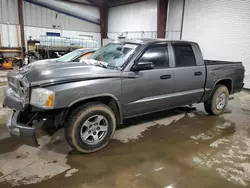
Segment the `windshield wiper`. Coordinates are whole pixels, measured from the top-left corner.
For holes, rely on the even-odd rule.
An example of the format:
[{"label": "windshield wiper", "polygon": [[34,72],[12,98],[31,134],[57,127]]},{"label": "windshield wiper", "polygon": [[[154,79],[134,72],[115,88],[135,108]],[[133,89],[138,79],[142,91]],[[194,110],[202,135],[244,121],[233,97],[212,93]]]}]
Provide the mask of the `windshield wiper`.
[{"label": "windshield wiper", "polygon": [[88,65],[96,66],[104,68],[108,68],[108,63],[107,63],[100,61],[89,59],[83,59],[85,60],[81,60],[80,64],[81,63]]}]

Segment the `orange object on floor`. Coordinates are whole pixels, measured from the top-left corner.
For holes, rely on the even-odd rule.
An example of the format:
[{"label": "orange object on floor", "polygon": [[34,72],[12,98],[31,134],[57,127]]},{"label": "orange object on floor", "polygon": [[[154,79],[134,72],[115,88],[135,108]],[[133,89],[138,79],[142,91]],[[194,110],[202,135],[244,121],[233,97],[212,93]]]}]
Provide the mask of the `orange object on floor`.
[{"label": "orange object on floor", "polygon": [[13,69],[13,65],[12,61],[8,60],[10,61],[4,61],[2,65],[3,68],[7,70],[12,69]]}]

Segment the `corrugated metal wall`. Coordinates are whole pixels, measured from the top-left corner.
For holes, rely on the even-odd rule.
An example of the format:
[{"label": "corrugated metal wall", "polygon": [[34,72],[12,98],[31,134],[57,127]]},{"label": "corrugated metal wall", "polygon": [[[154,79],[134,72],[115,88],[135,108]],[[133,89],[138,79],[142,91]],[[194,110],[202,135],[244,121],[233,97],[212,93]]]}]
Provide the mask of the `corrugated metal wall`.
[{"label": "corrugated metal wall", "polygon": [[[111,39],[117,38],[118,34],[124,32],[127,38],[157,38],[157,0],[151,0],[143,2],[137,3],[110,8],[109,12],[108,35]],[[166,38],[174,40],[180,40],[181,25],[183,5],[183,0],[169,0],[169,5],[167,21],[166,30]]]},{"label": "corrugated metal wall", "polygon": [[31,3],[24,1],[24,25],[29,26],[33,26],[47,28],[61,29],[68,30],[82,31],[89,32],[100,32],[99,25],[91,23],[63,14],[57,12],[40,6],[35,5]]},{"label": "corrugated metal wall", "polygon": [[181,29],[182,14],[183,10],[183,5],[184,1],[182,0],[169,0],[169,5],[167,21],[166,28],[166,38],[172,40],[178,40],[180,39]]},{"label": "corrugated metal wall", "polygon": [[[142,36],[142,35],[146,37],[153,38],[156,36],[157,24],[157,1],[155,0],[150,0],[146,1],[132,4],[114,7],[109,9],[108,22],[108,35],[110,38],[114,38],[120,33],[124,32],[128,32],[128,38],[133,38]],[[144,30],[144,35],[143,32],[140,32]]]},{"label": "corrugated metal wall", "polygon": [[250,45],[250,1],[242,0],[230,0],[232,1],[224,0],[211,0],[207,1],[193,0],[186,0],[186,4],[184,13],[183,38],[185,40],[192,40],[198,42],[202,48],[203,54],[206,59],[224,60],[233,61],[242,61],[246,69],[245,80],[245,87],[250,88],[250,51],[249,53]]},{"label": "corrugated metal wall", "polygon": [[[20,39],[17,38],[16,25],[20,24],[19,23],[18,14],[18,1],[16,0],[0,0],[0,29],[2,45],[8,47],[17,47],[18,45],[18,39],[20,44]],[[20,30],[18,25],[18,30],[20,31]],[[19,33],[18,35],[20,36],[20,32]]]},{"label": "corrugated metal wall", "polygon": [[[24,1],[23,5],[24,11],[25,38],[27,41],[31,35],[33,39],[39,39],[39,35],[46,35],[46,32],[57,32],[61,33],[61,36],[65,36],[70,37],[71,34],[73,38],[74,37],[82,37],[79,35],[91,35],[96,40],[100,43],[100,26],[92,23],[59,13],[49,9],[35,5],[31,3]],[[18,13],[18,0],[0,0],[0,30],[2,37],[2,45],[5,46],[16,47],[18,42],[17,43],[16,25],[19,24]],[[89,13],[93,12],[93,15],[97,15],[96,10],[90,8]]]},{"label": "corrugated metal wall", "polygon": [[17,24],[19,23],[18,14],[18,1],[16,0],[0,0],[0,23],[11,24]]},{"label": "corrugated metal wall", "polygon": [[[20,29],[19,25],[5,24],[0,24],[0,30],[1,36],[2,46],[9,47],[18,47],[18,40],[20,45]],[[17,36],[17,32],[16,27],[18,27],[18,34]]]},{"label": "corrugated metal wall", "polygon": [[94,40],[96,40],[100,47],[101,42],[100,40],[101,38],[100,33],[89,32],[79,31],[64,30],[56,29],[44,28],[28,26],[25,26],[25,39],[28,40],[30,35],[31,37],[32,35],[32,39],[40,40],[39,39],[41,35],[46,35],[46,32],[51,32],[60,33],[61,35],[61,36],[65,37],[80,38],[84,38],[84,36],[92,36]]}]

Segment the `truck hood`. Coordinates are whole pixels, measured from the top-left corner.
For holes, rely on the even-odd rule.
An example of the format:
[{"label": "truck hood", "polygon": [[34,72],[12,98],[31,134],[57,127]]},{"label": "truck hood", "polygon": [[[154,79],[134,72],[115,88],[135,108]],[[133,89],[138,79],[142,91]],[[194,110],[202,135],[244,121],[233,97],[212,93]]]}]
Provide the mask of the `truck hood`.
[{"label": "truck hood", "polygon": [[116,78],[120,78],[121,74],[121,71],[117,70],[110,69],[98,67],[97,66],[87,65],[83,63],[75,62],[56,62],[46,61],[48,62],[43,62],[40,64],[34,64],[32,63],[26,66],[22,67],[19,71],[19,73],[26,77],[28,81],[29,81],[31,86],[41,86],[54,85],[54,84],[70,82],[77,81],[93,79]]},{"label": "truck hood", "polygon": [[47,59],[39,60],[29,63],[35,65],[40,65],[45,63],[46,65],[47,62],[51,62],[51,63],[55,62],[58,58],[54,58],[50,59]]}]

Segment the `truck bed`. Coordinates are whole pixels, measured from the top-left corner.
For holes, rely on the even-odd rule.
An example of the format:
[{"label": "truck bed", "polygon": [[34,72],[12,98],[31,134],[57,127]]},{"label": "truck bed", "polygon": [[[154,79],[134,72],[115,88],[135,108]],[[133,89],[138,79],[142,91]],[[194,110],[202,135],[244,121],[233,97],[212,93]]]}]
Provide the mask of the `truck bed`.
[{"label": "truck bed", "polygon": [[242,66],[242,62],[219,61],[214,60],[204,60],[207,72],[206,84],[205,85],[206,94],[203,99],[203,100],[207,100],[213,90],[214,87],[219,81],[224,80],[229,87],[230,93],[231,94],[238,92],[240,92],[244,84],[244,74],[245,70],[243,64]]},{"label": "truck bed", "polygon": [[242,64],[242,62],[237,62],[225,61],[211,60],[204,60],[205,64],[208,65],[216,65],[231,64]]}]

